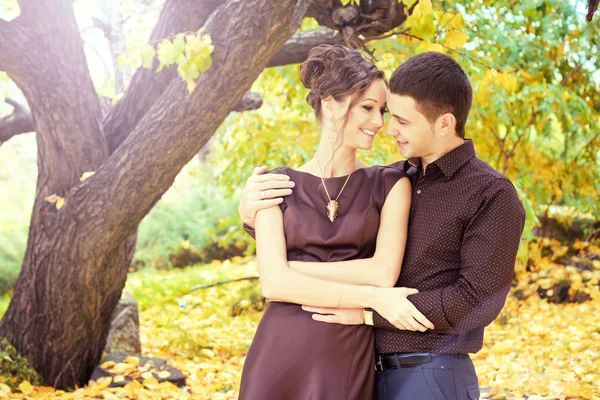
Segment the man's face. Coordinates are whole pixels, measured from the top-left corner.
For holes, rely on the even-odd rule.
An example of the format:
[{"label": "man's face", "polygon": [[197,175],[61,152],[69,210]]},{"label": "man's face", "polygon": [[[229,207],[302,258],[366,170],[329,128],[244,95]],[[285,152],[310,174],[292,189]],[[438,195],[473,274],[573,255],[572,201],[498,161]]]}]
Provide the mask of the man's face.
[{"label": "man's face", "polygon": [[387,105],[390,115],[390,120],[387,125],[386,134],[392,136],[396,141],[402,156],[406,158],[421,157],[426,157],[435,153],[437,143],[432,124],[427,119],[418,109],[415,101],[412,97],[399,95],[388,92],[388,100]]}]

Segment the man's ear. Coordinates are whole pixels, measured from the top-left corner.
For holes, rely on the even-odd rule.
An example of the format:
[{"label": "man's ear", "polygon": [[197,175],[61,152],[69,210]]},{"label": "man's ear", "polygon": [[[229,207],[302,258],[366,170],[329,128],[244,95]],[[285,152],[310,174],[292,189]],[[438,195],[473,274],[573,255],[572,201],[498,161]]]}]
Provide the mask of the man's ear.
[{"label": "man's ear", "polygon": [[441,137],[446,136],[455,132],[456,126],[456,120],[455,116],[451,113],[445,113],[438,117],[436,124]]}]

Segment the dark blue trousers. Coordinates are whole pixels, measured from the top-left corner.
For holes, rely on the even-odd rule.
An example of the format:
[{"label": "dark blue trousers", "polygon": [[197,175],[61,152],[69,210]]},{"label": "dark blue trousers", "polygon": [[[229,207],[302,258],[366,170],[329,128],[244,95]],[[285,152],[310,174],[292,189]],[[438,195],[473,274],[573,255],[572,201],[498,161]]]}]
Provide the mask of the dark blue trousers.
[{"label": "dark blue trousers", "polygon": [[415,366],[403,367],[398,364],[398,368],[376,372],[376,400],[478,400],[480,395],[477,377],[473,364],[467,353],[459,355],[434,355],[431,362]]}]

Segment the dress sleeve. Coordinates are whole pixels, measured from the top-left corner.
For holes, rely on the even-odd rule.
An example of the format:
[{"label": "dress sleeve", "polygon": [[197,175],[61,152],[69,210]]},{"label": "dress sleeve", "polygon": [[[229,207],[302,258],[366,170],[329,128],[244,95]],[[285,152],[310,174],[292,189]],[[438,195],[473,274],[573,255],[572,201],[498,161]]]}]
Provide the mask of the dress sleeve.
[{"label": "dress sleeve", "polygon": [[381,183],[382,199],[381,204],[382,206],[389,193],[396,183],[401,179],[408,176],[404,170],[390,166],[388,167],[382,167],[383,169],[380,174]]}]

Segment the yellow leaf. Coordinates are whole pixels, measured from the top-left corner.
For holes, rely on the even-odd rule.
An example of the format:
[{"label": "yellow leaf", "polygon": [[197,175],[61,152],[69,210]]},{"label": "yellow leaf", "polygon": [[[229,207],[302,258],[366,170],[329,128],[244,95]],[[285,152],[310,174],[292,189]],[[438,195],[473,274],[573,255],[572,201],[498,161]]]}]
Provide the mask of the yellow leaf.
[{"label": "yellow leaf", "polygon": [[498,78],[502,87],[506,89],[507,91],[512,93],[515,92],[517,85],[517,80],[515,75],[504,72],[505,73],[498,74]]},{"label": "yellow leaf", "polygon": [[11,393],[11,388],[7,385],[3,383],[0,383],[0,392],[9,393]]},{"label": "yellow leaf", "polygon": [[19,385],[19,389],[23,394],[27,395],[31,394],[34,390],[33,385],[32,387],[31,383],[26,380],[25,380]]},{"label": "yellow leaf", "polygon": [[65,202],[64,198],[60,197],[59,197],[56,202],[56,209],[59,210],[63,207]]},{"label": "yellow leaf", "polygon": [[122,92],[117,94],[112,98],[111,103],[112,106],[116,105],[120,99],[124,96],[124,93]]},{"label": "yellow leaf", "polygon": [[145,379],[151,379],[153,378],[153,374],[150,372],[145,372],[141,374],[141,377]]},{"label": "yellow leaf", "polygon": [[154,378],[146,378],[148,379],[144,379],[142,383],[145,387],[152,390],[153,389],[159,388],[160,386],[159,382]]},{"label": "yellow leaf", "polygon": [[423,15],[425,15],[433,13],[433,9],[432,2],[431,0],[421,0],[417,6],[415,7],[419,7],[419,12],[423,13]]},{"label": "yellow leaf", "polygon": [[196,85],[194,80],[188,80],[187,83],[187,88],[190,94],[191,93],[195,90]]},{"label": "yellow leaf", "polygon": [[56,203],[57,201],[60,197],[55,194],[51,194],[53,195],[47,196],[44,200],[47,202],[52,203]]},{"label": "yellow leaf", "polygon": [[444,53],[445,49],[440,44],[428,42],[429,41],[424,41],[419,44],[415,50],[415,53],[418,54],[425,52],[437,52]]},{"label": "yellow leaf", "polygon": [[88,172],[84,172],[80,178],[81,183],[90,177],[95,174],[95,171],[86,171]]},{"label": "yellow leaf", "polygon": [[349,4],[351,0],[341,0],[341,4],[344,6],[345,6]]},{"label": "yellow leaf", "polygon": [[112,368],[117,364],[113,361],[107,361],[100,365],[100,368],[104,369],[108,369]]},{"label": "yellow leaf", "polygon": [[162,379],[166,379],[170,377],[171,375],[172,374],[168,371],[161,371],[157,373],[157,376]]},{"label": "yellow leaf", "polygon": [[104,376],[106,377],[101,377],[96,380],[96,384],[102,387],[108,387],[112,382],[112,377],[108,376]]},{"label": "yellow leaf", "polygon": [[140,361],[138,357],[130,356],[128,356],[124,361],[124,363],[132,365],[138,366],[140,365]]},{"label": "yellow leaf", "polygon": [[461,48],[467,41],[467,35],[464,33],[456,30],[448,32],[445,36],[445,45],[451,48],[456,49]]},{"label": "yellow leaf", "polygon": [[532,75],[528,72],[524,70],[519,70],[519,72],[522,77],[525,81],[525,82],[529,83],[533,82],[534,79]]},{"label": "yellow leaf", "polygon": [[434,15],[431,0],[421,0],[415,7],[408,23],[411,27],[411,33],[424,39],[431,39],[436,31],[434,20]]},{"label": "yellow leaf", "polygon": [[113,377],[113,382],[118,383],[123,382],[125,379],[125,377],[120,375],[117,375]]},{"label": "yellow leaf", "polygon": [[462,13],[459,13],[455,14],[450,23],[452,29],[459,30],[460,30],[466,27],[465,22]]}]

